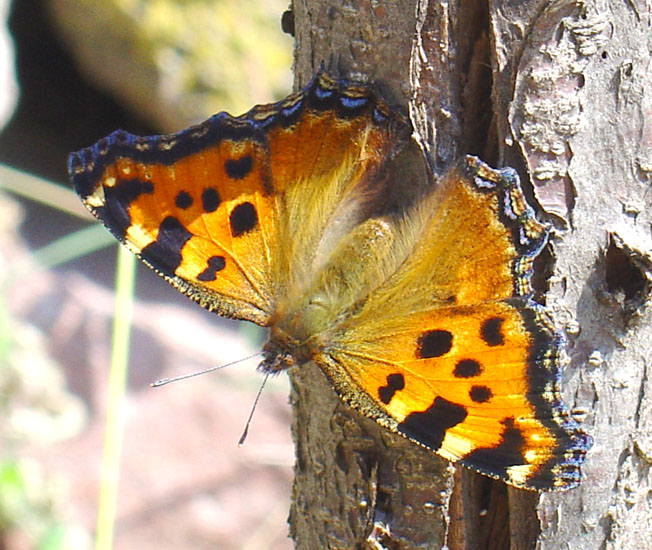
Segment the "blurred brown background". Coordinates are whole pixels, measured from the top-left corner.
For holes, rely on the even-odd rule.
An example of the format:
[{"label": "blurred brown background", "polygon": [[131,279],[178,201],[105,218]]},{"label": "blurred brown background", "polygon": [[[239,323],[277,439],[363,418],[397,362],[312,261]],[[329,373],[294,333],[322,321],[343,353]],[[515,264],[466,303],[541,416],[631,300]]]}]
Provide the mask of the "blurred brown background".
[{"label": "blurred brown background", "polygon": [[[119,127],[137,133],[172,132],[223,109],[238,115],[256,103],[276,100],[290,92],[292,38],[281,31],[280,20],[288,1],[176,0],[0,0],[0,163],[20,170],[22,174],[0,167],[0,469],[0,550],[93,548],[112,315],[116,244],[70,260],[79,246],[69,237],[90,224],[67,211],[67,200],[26,175],[37,175],[67,188],[66,155]],[[158,378],[191,372],[246,356],[258,350],[264,335],[242,323],[229,322],[202,310],[143,266],[138,266],[115,549],[290,549],[286,524],[293,460],[285,375],[267,385],[244,448],[236,446],[261,378],[253,360],[206,376],[154,390],[147,385]],[[5,192],[2,186],[16,188],[20,194]]]}]

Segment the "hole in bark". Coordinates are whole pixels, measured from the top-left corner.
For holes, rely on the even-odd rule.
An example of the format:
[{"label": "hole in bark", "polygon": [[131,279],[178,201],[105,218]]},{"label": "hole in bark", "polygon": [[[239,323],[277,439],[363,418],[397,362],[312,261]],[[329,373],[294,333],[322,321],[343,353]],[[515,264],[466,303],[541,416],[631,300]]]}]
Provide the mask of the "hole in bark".
[{"label": "hole in bark", "polygon": [[388,512],[391,510],[391,493],[382,487],[378,487],[377,494],[377,500],[376,505],[378,509]]},{"label": "hole in bark", "polygon": [[545,305],[545,296],[549,289],[549,282],[554,270],[555,258],[552,252],[550,245],[547,245],[534,260],[531,282],[535,295],[535,300]]},{"label": "hole in bark", "polygon": [[650,259],[639,252],[628,247],[617,234],[610,234],[609,243],[604,255],[605,271],[605,281],[607,289],[612,298],[620,305],[626,315],[631,315],[644,305],[650,293]]},{"label": "hole in bark", "polygon": [[295,36],[295,24],[294,13],[291,6],[282,14],[281,21],[281,28],[283,32],[293,37]]}]

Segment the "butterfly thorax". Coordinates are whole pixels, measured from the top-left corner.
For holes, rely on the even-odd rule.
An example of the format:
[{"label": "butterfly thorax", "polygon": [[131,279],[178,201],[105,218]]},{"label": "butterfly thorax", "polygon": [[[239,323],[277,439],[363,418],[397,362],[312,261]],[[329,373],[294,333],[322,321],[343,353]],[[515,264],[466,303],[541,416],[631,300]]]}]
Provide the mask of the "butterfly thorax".
[{"label": "butterfly thorax", "polygon": [[369,268],[370,265],[387,265],[387,257],[393,245],[395,228],[383,218],[370,218],[363,222],[332,246],[327,260],[314,267],[310,281],[296,281],[292,286],[296,290],[280,300],[275,313],[272,317],[270,337],[263,350],[264,359],[259,368],[265,372],[276,372],[310,361],[317,355],[324,352],[324,344],[329,341],[329,334],[354,313],[372,289],[382,283],[386,275]]}]

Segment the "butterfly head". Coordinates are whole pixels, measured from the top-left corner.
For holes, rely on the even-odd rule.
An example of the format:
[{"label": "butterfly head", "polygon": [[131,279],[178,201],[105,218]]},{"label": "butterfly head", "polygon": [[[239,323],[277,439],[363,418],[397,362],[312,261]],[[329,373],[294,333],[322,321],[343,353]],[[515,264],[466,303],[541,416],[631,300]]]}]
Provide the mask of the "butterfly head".
[{"label": "butterfly head", "polygon": [[301,345],[300,343],[285,332],[276,328],[272,328],[269,339],[263,347],[263,361],[259,364],[258,369],[265,373],[276,374],[297,365],[302,364],[310,360],[310,355],[306,347]]}]

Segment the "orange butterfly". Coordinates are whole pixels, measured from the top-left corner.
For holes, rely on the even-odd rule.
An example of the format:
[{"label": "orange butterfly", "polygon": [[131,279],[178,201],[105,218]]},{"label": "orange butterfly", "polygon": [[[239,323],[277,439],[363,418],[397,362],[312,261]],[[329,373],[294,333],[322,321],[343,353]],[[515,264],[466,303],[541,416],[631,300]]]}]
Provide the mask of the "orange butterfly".
[{"label": "orange butterfly", "polygon": [[547,241],[548,228],[537,221],[523,197],[516,173],[510,169],[495,171],[472,156],[464,159],[415,204],[398,211],[383,210],[385,196],[393,183],[384,170],[386,162],[405,144],[411,130],[406,120],[364,85],[343,82],[320,73],[300,92],[272,105],[260,106],[237,118],[222,112],[199,125],[169,136],[137,137],[120,130],[69,157],[69,169],[74,186],[86,206],[128,248],[191,299],[224,316],[251,321],[271,328],[260,369],[273,373],[314,360],[338,394],[347,403],[385,427],[449,459],[521,488],[543,490],[567,489],[580,483],[580,466],[592,441],[572,420],[560,397],[558,360],[563,342],[540,305],[533,301],[530,281],[533,261]]}]

